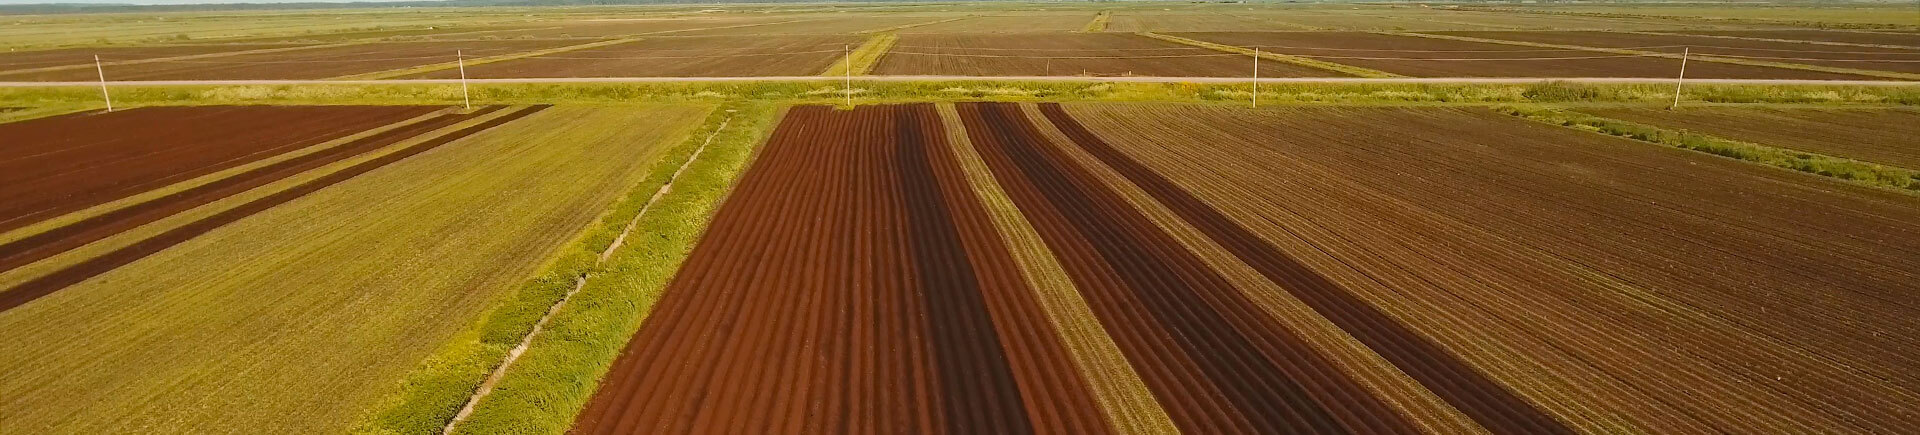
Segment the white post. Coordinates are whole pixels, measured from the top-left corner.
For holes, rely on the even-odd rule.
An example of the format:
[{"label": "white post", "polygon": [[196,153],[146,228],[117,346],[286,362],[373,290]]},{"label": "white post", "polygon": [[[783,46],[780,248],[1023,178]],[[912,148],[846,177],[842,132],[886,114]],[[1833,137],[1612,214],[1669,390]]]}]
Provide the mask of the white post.
[{"label": "white post", "polygon": [[1679,74],[1676,84],[1676,89],[1674,95],[1674,99],[1668,110],[1675,110],[1681,98],[1681,90],[1684,80],[1684,74],[1687,61],[1690,51],[1690,47],[1683,47],[1683,56]]},{"label": "white post", "polygon": [[101,91],[106,104],[106,109],[109,113],[113,111],[110,95],[108,91],[104,75],[104,70],[98,55],[94,55],[94,59],[96,64],[96,70],[98,74]]},{"label": "white post", "polygon": [[845,83],[845,97],[846,105],[851,107],[851,96],[852,92],[851,85],[851,73],[853,67],[850,50],[850,44],[843,45],[843,56],[846,62]]},{"label": "white post", "polygon": [[471,103],[467,81],[467,76],[464,69],[464,61],[463,50],[456,50],[456,55],[460,73],[463,97],[463,104],[467,110],[471,110]]},{"label": "white post", "polygon": [[1258,104],[1259,81],[1259,62],[1260,58],[1259,53],[1259,49],[1255,47],[1253,58],[1253,84],[1252,107],[1257,108]]}]

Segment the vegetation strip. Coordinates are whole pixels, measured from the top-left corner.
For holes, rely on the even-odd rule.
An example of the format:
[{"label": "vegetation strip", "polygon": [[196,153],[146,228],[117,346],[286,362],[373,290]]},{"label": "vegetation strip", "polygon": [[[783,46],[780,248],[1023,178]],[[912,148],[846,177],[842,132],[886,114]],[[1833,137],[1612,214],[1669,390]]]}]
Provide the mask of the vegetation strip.
[{"label": "vegetation strip", "polygon": [[1886,71],[1836,67],[1769,61],[1722,57],[1707,54],[1687,55],[1640,50],[1592,47],[1573,45],[1530,42],[1428,33],[1388,32],[1375,32],[1388,35],[1407,36],[1534,47],[1562,49],[1675,59],[1685,58],[1689,60],[1755,66],[1779,68],[1908,80],[1920,80],[1920,74]]},{"label": "vegetation strip", "polygon": [[940,104],[938,109],[953,152],[984,207],[988,209],[997,229],[1043,308],[1097,401],[1106,414],[1110,425],[1117,434],[1178,434],[1179,430],[1127,360],[1047,246],[1000,187],[967,136],[964,124],[952,104]]},{"label": "vegetation strip", "polygon": [[315,191],[483,130],[532,114],[549,106],[534,106],[464,129],[352,167],[346,168],[319,178],[158,235],[122,249],[70,266],[50,274],[31,280],[0,293],[0,312],[6,311],[117,267],[127,264],[171,246],[239,220],[247,216],[300,197]]},{"label": "vegetation strip", "polygon": [[1056,254],[1134,365],[1182,431],[1200,433],[1247,431],[1253,428],[1327,431],[1406,432],[1412,427],[1404,417],[1364,392],[1292,333],[1275,324],[1223,278],[1080,167],[1059,154],[1024,117],[1017,106],[1001,103],[968,103],[958,107],[972,140],[1004,187]]},{"label": "vegetation strip", "polygon": [[[706,223],[773,120],[776,107],[761,102],[722,106],[726,110],[738,110],[729,126],[648,213],[635,229],[630,247],[616,251],[607,264],[594,269],[595,256],[623,230],[621,223],[636,215],[647,199],[641,196],[665,183],[674,168],[688,161],[704,135],[693,135],[662,158],[628,197],[589,234],[577,249],[488,315],[468,337],[456,341],[408,379],[405,393],[362,425],[361,432],[427,433],[440,430],[497,362],[568,289],[583,270],[602,270],[601,279],[590,280],[549,322],[545,332],[535,339],[512,369],[505,372],[494,392],[478,403],[466,422],[454,428],[457,433],[531,432],[554,433],[565,431],[633,331],[644,321],[668,281],[706,227]],[[716,109],[699,131],[715,131],[727,112]]]},{"label": "vegetation strip", "polygon": [[636,226],[659,199],[670,192],[674,181],[693,164],[732,119],[730,114],[701,144],[667,179],[647,200],[641,208],[611,242],[598,255],[592,269],[582,273],[575,279],[571,288],[545,312],[520,341],[505,356],[447,423],[441,432],[450,435],[456,426],[472,413],[476,404],[490,393],[514,362],[522,355],[557,312],[595,276],[594,270],[599,268],[620,248]]},{"label": "vegetation strip", "polygon": [[1690,131],[1677,130],[1564,110],[1536,107],[1502,106],[1495,109],[1499,112],[1541,122],[1717,155],[1725,157],[1839,179],[1847,182],[1920,195],[1920,171],[1826,155],[1722,138]]},{"label": "vegetation strip", "polygon": [[1105,32],[1111,17],[1111,11],[1099,11],[1088,24],[1079,31],[1083,33],[1088,33]]},{"label": "vegetation strip", "polygon": [[821,73],[822,76],[841,76],[848,75],[851,68],[851,75],[868,75],[886,54],[895,44],[899,38],[898,33],[885,32],[874,34],[859,46],[850,52],[838,62],[834,62],[827,70]]},{"label": "vegetation strip", "polygon": [[[1372,78],[1385,78],[1404,77],[1399,75],[1381,71],[1335,63],[1265,51],[1260,51],[1259,57],[1265,59],[1296,65],[1330,71],[1355,77]],[[1255,54],[1255,50],[1229,45],[1212,43],[1193,39],[1151,32],[1139,32],[1140,35],[1165,41],[1205,48],[1231,53],[1243,54],[1251,56]]]},{"label": "vegetation strip", "polygon": [[[614,45],[637,41],[639,38],[624,38],[599,41],[575,45],[470,59],[464,61],[464,66],[472,66],[518,59],[555,54]],[[399,69],[334,77],[333,80],[370,80],[395,78],[459,68],[463,65],[461,61],[439,63]]]},{"label": "vegetation strip", "polygon": [[16,240],[0,243],[0,272],[4,272],[160,219],[190,209],[297,174],[314,169],[463,121],[488,114],[504,106],[490,106],[465,114],[449,114],[366,137],[349,143],[261,167],[226,178],[78,221]]},{"label": "vegetation strip", "polygon": [[1065,112],[1057,102],[1041,104],[1041,111],[1076,144],[1144,190],[1249,265],[1330,320],[1485,427],[1496,432],[1572,433],[1572,430],[1459,359],[1451,353],[1286,254],[1181,187],[1106,143]]}]

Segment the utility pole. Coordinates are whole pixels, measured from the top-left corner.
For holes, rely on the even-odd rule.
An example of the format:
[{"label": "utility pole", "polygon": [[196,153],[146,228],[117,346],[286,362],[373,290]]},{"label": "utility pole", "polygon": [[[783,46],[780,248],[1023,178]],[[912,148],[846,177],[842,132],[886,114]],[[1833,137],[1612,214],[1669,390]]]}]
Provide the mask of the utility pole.
[{"label": "utility pole", "polygon": [[853,68],[850,49],[850,44],[842,45],[846,65],[845,72],[845,103],[850,108],[852,107],[851,100],[852,91],[851,84],[851,75]]},{"label": "utility pole", "polygon": [[110,95],[108,91],[104,75],[104,70],[99,56],[96,54],[94,58],[99,79],[101,91],[106,104],[106,109],[109,113],[113,111]]},{"label": "utility pole", "polygon": [[1252,108],[1258,108],[1259,78],[1259,69],[1260,53],[1259,48],[1254,48],[1253,61],[1253,81]]},{"label": "utility pole", "polygon": [[461,80],[463,99],[463,104],[467,110],[471,110],[471,103],[467,78],[464,68],[464,61],[463,50],[456,50],[456,54]]},{"label": "utility pole", "polygon": [[1676,82],[1676,87],[1673,101],[1669,108],[1670,111],[1676,109],[1681,97],[1681,90],[1684,80],[1685,67],[1690,53],[1690,47],[1683,47],[1683,55],[1678,78]]}]

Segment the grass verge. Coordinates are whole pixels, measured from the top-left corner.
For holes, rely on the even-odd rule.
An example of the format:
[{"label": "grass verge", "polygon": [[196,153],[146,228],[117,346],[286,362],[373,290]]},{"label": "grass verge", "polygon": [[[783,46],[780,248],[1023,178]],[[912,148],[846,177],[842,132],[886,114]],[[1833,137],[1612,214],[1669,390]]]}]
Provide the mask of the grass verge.
[{"label": "grass verge", "polygon": [[847,75],[850,68],[852,75],[868,75],[886,53],[894,46],[898,39],[898,34],[891,32],[874,34],[861,45],[852,51],[840,61],[834,63],[820,75],[836,77]]},{"label": "grass verge", "polygon": [[[1370,78],[1391,78],[1404,76],[1377,70],[1318,60],[1269,52],[1257,52],[1260,58],[1339,73],[1355,77]],[[1141,32],[1140,35],[1169,42],[1252,56],[1256,54],[1255,50],[1231,45],[1221,44],[1150,32]]]},{"label": "grass verge", "polygon": [[1920,195],[1920,171],[1807,152],[1727,139],[1683,130],[1670,129],[1554,108],[1510,106],[1500,106],[1495,111],[1536,121],[1680,148],[1838,179],[1848,182]]},{"label": "grass verge", "polygon": [[646,179],[633,188],[625,199],[542,274],[487,316],[483,322],[428,360],[406,381],[407,392],[370,417],[355,430],[361,433],[438,433],[509,349],[521,340],[548,308],[565,295],[577,277],[590,274],[594,277],[550,320],[545,329],[457,430],[464,432],[563,432],[594,390],[598,380],[635,330],[704,229],[709,217],[771,122],[772,103],[736,103],[722,107],[737,111],[731,123],[675,183],[672,189],[641,216],[626,244],[604,263],[596,265],[598,253],[608,247],[653,195],[729,113],[716,109],[701,128],[656,163]]},{"label": "grass verge", "polygon": [[1100,11],[1088,24],[1080,31],[1084,33],[1091,33],[1104,32],[1108,26],[1111,15],[1111,11]]}]

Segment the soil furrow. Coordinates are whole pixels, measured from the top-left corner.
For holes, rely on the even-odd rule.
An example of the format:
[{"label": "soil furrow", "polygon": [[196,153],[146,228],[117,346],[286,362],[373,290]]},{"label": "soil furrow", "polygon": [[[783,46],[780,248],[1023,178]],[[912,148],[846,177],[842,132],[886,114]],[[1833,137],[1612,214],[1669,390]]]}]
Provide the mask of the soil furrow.
[{"label": "soil furrow", "polygon": [[1283,253],[1179,186],[1112,147],[1081,125],[1055,103],[1041,104],[1042,112],[1075,143],[1170,208],[1248,264],[1354,336],[1487,428],[1497,432],[1570,433],[1568,428],[1422,336]]},{"label": "soil furrow", "polygon": [[67,286],[87,279],[264,210],[298,198],[307,194],[484,130],[527,116],[549,106],[534,106],[394,152],[330,174],[222,212],[95,258],[90,259],[24,283],[0,294],[0,311],[8,310],[52,293]]}]

